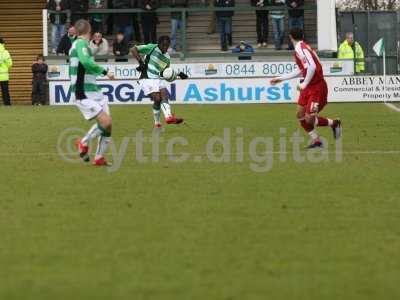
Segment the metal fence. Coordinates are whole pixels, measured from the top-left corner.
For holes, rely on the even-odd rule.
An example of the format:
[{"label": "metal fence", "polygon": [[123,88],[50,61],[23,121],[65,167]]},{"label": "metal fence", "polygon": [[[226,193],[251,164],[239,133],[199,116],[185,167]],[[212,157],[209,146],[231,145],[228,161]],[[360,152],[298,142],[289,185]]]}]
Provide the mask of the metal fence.
[{"label": "metal fence", "polygon": [[366,74],[383,74],[383,59],[377,56],[373,49],[374,44],[381,38],[384,38],[386,50],[387,70],[387,74],[400,74],[400,62],[399,58],[400,50],[400,11],[356,11],[352,12],[338,12],[338,34],[339,42],[344,41],[346,32],[353,32],[355,40],[360,44],[363,49],[365,54],[366,70]]}]

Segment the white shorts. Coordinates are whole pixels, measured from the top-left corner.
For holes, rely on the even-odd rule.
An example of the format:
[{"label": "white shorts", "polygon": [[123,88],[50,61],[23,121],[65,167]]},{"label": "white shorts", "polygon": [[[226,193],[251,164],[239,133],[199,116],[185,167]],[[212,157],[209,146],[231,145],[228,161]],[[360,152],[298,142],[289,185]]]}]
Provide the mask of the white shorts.
[{"label": "white shorts", "polygon": [[75,100],[75,103],[78,108],[79,109],[86,120],[90,120],[95,118],[100,112],[104,112],[110,115],[110,112],[108,104],[108,100],[102,95],[104,94],[100,94],[95,97],[92,97],[81,100]]},{"label": "white shorts", "polygon": [[147,96],[153,93],[160,92],[161,89],[167,88],[167,83],[165,80],[161,79],[142,79],[141,81],[140,79],[140,84],[141,88],[146,96]]}]

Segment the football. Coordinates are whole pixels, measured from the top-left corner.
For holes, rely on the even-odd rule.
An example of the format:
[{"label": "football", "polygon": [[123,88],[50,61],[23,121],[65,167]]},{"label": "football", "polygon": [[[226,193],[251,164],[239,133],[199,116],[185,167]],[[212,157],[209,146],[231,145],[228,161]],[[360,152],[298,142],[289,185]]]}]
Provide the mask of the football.
[{"label": "football", "polygon": [[174,81],[177,77],[177,76],[176,72],[171,68],[170,67],[166,68],[163,72],[163,77],[166,81],[170,82]]}]

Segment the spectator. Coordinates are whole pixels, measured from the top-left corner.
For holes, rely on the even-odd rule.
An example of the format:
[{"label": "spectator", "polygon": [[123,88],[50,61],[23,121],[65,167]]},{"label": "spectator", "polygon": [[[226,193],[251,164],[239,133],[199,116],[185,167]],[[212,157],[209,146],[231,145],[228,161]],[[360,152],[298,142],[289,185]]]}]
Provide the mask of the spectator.
[{"label": "spectator", "polygon": [[[138,43],[141,43],[142,39],[141,38],[141,32],[139,23],[138,19],[138,15],[139,14],[135,13],[131,15],[132,19],[134,36],[134,40]],[[133,8],[138,8],[138,1],[140,0],[134,0]]]},{"label": "spectator", "polygon": [[352,32],[348,32],[347,34],[346,32],[346,38],[340,46],[338,52],[338,58],[341,59],[353,59],[355,63],[355,69],[356,73],[361,73],[365,71],[365,67],[364,52],[360,44],[356,41],[354,41],[354,36]]},{"label": "spectator", "polygon": [[[232,18],[234,14],[234,11],[217,11],[216,14],[219,31],[220,35],[221,49],[223,51],[227,51],[228,49],[227,45],[232,46]],[[217,7],[234,7],[235,5],[235,0],[215,0],[214,6]]]},{"label": "spectator", "polygon": [[153,11],[157,8],[158,4],[155,0],[141,0],[141,8],[145,10],[147,12],[142,13],[141,16],[141,22],[143,34],[144,44],[152,43],[156,44],[157,42],[157,25],[158,21],[157,14]]},{"label": "spectator", "polygon": [[32,72],[33,76],[32,85],[32,105],[42,105],[46,104],[46,93],[47,75],[48,67],[44,60],[43,55],[38,55],[35,62],[32,65]]},{"label": "spectator", "polygon": [[[115,18],[119,15],[114,15],[110,14],[107,19],[107,23],[106,28],[107,26],[106,35],[113,35],[114,23],[114,18]],[[108,4],[108,8],[111,9],[115,8],[114,7],[113,4],[113,0],[109,0]]]},{"label": "spectator", "polygon": [[[304,0],[286,0],[286,4],[288,8],[290,8],[288,12],[288,23],[289,31],[293,28],[301,28],[304,32],[304,9],[298,9],[304,4]],[[294,46],[289,39],[289,45],[288,50],[293,50]]]},{"label": "spectator", "polygon": [[69,51],[72,46],[72,43],[77,39],[76,30],[74,26],[71,26],[68,30],[68,31],[62,38],[57,48],[57,54],[69,56]]},{"label": "spectator", "polygon": [[[122,32],[123,33],[126,40],[126,41],[130,42],[133,38],[133,25],[132,23],[133,19],[132,15],[128,14],[118,14],[114,20],[117,27],[118,32]],[[129,9],[134,8],[134,1],[130,0],[113,0],[113,5],[114,9]]]},{"label": "spectator", "polygon": [[85,19],[87,20],[88,18],[89,0],[69,0],[69,8],[71,12],[71,25],[74,25],[77,20],[81,19]]},{"label": "spectator", "polygon": [[116,36],[116,38],[113,43],[113,52],[116,57],[115,61],[118,62],[124,62],[128,61],[127,56],[129,53],[129,45],[124,36],[123,33],[118,33]]},{"label": "spectator", "polygon": [[[172,12],[171,15],[171,44],[172,52],[176,52],[177,50],[177,33],[178,29],[181,30],[183,25],[182,18],[182,13],[180,12]],[[188,0],[171,0],[170,3],[170,7],[173,8],[186,8],[188,5]]]},{"label": "spectator", "polygon": [[[56,50],[61,38],[65,33],[66,24],[67,18],[67,13],[61,14],[50,13],[49,17],[52,25],[51,28],[51,43],[52,53],[56,55]],[[47,4],[46,9],[59,12],[66,10],[68,3],[64,0],[48,0]]]},{"label": "spectator", "polygon": [[[282,50],[282,46],[284,38],[284,25],[285,11],[283,10],[272,10],[271,12],[271,16],[273,25],[274,37],[275,49],[278,50]],[[285,5],[285,0],[273,0],[273,5],[276,6],[281,6]]]},{"label": "spectator", "polygon": [[[257,41],[257,47],[260,48],[261,46],[266,47],[268,42],[268,10],[257,10],[256,13],[256,19]],[[265,6],[271,5],[271,0],[251,0],[251,5],[258,8],[261,8]]]},{"label": "spectator", "polygon": [[[90,16],[90,20],[92,28],[92,32],[103,32],[104,29],[105,17],[103,14],[95,14]],[[107,4],[107,0],[90,0],[89,5],[89,9],[105,9],[108,7]]]},{"label": "spectator", "polygon": [[[209,18],[209,21],[207,30],[207,34],[212,34],[216,32],[216,16],[214,12],[212,12]],[[208,6],[211,8],[215,7],[214,6],[214,0],[201,0],[201,2],[204,6]]]},{"label": "spectator", "polygon": [[90,42],[89,46],[92,51],[92,54],[95,56],[107,56],[109,53],[109,45],[107,39],[103,38],[103,36],[101,32],[95,32],[93,36],[93,38]]},{"label": "spectator", "polygon": [[3,101],[4,105],[8,105],[7,106],[11,105],[11,102],[9,92],[9,72],[12,66],[12,59],[9,53],[5,48],[5,44],[4,40],[0,37],[0,84],[2,92]]}]

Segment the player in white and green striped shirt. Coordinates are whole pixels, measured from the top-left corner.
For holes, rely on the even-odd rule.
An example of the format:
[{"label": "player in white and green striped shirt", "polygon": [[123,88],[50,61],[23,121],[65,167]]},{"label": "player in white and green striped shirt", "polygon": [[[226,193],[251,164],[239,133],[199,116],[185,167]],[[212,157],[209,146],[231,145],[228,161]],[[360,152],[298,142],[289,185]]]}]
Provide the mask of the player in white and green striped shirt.
[{"label": "player in white and green striped shirt", "polygon": [[111,140],[111,135],[112,121],[107,100],[102,93],[100,88],[96,82],[96,77],[100,75],[106,76],[110,79],[114,79],[114,75],[106,70],[101,66],[95,63],[93,56],[89,47],[89,41],[91,37],[91,28],[90,23],[85,20],[78,20],[75,25],[78,34],[78,38],[73,44],[70,50],[70,66],[69,70],[71,82],[70,87],[72,98],[86,120],[95,120],[98,122],[93,125],[86,135],[77,143],[80,157],[85,161],[89,161],[89,142],[98,136],[98,145],[94,161],[94,165],[103,166],[108,165],[104,157],[104,155]]},{"label": "player in white and green striped shirt", "polygon": [[[168,101],[167,82],[162,78],[162,73],[166,68],[170,66],[170,57],[167,51],[170,45],[170,38],[167,36],[161,36],[159,39],[158,44],[151,44],[136,46],[131,49],[132,55],[136,58],[139,63],[139,67],[138,69],[141,73],[140,81],[141,87],[145,95],[150,95],[153,102],[154,128],[161,128],[160,115],[160,111],[162,110],[167,124],[178,124],[183,122],[183,118],[177,118],[172,114],[170,105]],[[182,79],[186,79],[189,77],[185,74],[181,72],[177,76]],[[145,60],[144,62],[141,55],[145,56]]]}]

